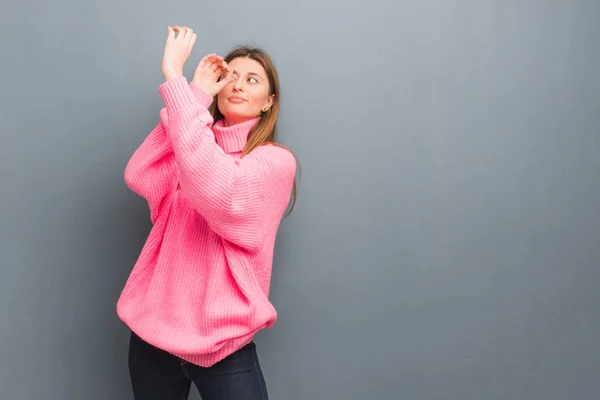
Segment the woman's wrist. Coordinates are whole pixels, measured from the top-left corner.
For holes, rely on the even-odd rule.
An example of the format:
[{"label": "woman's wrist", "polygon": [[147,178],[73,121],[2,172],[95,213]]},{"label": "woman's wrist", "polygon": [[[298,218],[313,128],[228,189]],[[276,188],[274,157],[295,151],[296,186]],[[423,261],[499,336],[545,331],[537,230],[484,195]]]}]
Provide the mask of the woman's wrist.
[{"label": "woman's wrist", "polygon": [[183,72],[175,71],[165,71],[164,70],[163,75],[165,82],[183,76]]}]

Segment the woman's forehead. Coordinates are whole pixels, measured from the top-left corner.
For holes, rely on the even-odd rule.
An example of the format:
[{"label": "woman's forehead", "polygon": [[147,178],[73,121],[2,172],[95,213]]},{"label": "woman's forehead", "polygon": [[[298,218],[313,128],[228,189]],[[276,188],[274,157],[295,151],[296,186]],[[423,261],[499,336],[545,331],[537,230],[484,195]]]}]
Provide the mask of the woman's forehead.
[{"label": "woman's forehead", "polygon": [[255,60],[249,58],[242,57],[234,59],[227,64],[236,72],[242,74],[255,74],[261,76],[266,76],[266,72],[260,63]]}]

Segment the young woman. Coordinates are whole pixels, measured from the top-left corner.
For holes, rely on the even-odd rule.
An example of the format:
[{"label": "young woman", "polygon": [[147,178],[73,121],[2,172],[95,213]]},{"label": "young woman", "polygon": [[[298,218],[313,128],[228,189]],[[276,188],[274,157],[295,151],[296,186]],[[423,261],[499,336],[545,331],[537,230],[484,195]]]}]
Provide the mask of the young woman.
[{"label": "young woman", "polygon": [[153,227],[120,297],[117,306],[118,316],[132,329],[128,362],[135,400],[181,400],[187,398],[191,383],[195,384],[204,400],[267,399],[267,391],[258,360],[253,337],[259,330],[272,326],[278,314],[268,299],[274,245],[276,233],[292,197],[294,204],[296,161],[292,153],[275,142],[275,125],[279,107],[279,83],[276,70],[267,54],[258,49],[238,48],[224,58],[211,53],[201,60],[190,84],[183,75],[183,67],[197,38],[192,30],[185,27],[169,27],[162,63],[162,71],[165,81],[158,89],[166,105],[160,112],[160,122],[134,153],[125,170],[125,181],[132,190],[147,200]]}]

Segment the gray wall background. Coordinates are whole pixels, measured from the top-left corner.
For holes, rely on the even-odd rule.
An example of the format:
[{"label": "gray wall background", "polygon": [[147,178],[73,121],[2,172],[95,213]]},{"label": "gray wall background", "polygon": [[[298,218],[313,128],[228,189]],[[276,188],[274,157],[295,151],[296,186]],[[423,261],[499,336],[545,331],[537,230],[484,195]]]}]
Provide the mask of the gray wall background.
[{"label": "gray wall background", "polygon": [[224,53],[240,42],[263,46],[272,54],[281,75],[284,95],[279,137],[297,153],[303,168],[297,210],[282,224],[277,245],[271,298],[281,314],[277,325],[256,338],[272,399],[466,399],[589,400],[600,395],[600,86],[597,75],[600,70],[600,3],[594,0],[559,1],[475,0],[285,2],[268,0],[216,3],[192,1],[7,1],[0,12],[1,95],[0,180],[0,399],[131,399],[126,362],[127,330],[115,315],[115,303],[150,228],[146,203],[126,188],[122,174],[129,156],[158,121],[160,65],[167,24],[192,26],[199,36],[186,70],[189,79],[203,53]]}]

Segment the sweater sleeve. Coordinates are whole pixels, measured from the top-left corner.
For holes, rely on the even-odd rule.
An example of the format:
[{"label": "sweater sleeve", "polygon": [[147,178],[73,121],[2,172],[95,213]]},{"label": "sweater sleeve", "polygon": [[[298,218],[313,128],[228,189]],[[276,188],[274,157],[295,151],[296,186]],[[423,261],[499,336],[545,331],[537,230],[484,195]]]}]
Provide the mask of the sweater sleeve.
[{"label": "sweater sleeve", "polygon": [[168,134],[173,145],[175,162],[178,166],[180,175],[179,180],[182,192],[194,207],[205,219],[212,230],[226,240],[250,251],[259,250],[267,233],[277,226],[288,204],[296,168],[295,157],[288,150],[272,145],[264,145],[257,148],[242,159],[226,154],[216,142],[211,128],[213,121],[207,108],[193,101],[193,96],[183,76],[161,84],[159,90],[165,102],[169,120]]},{"label": "sweater sleeve", "polygon": [[[165,128],[168,124],[168,115],[165,107],[159,113],[160,121],[135,151],[126,166],[124,173],[125,182],[130,189],[147,200],[150,211],[150,216],[152,223],[156,222],[163,201],[172,189],[177,177],[177,170],[174,158],[173,149]],[[193,97],[199,103],[206,107],[210,106],[213,99],[191,82],[189,86]]]}]

